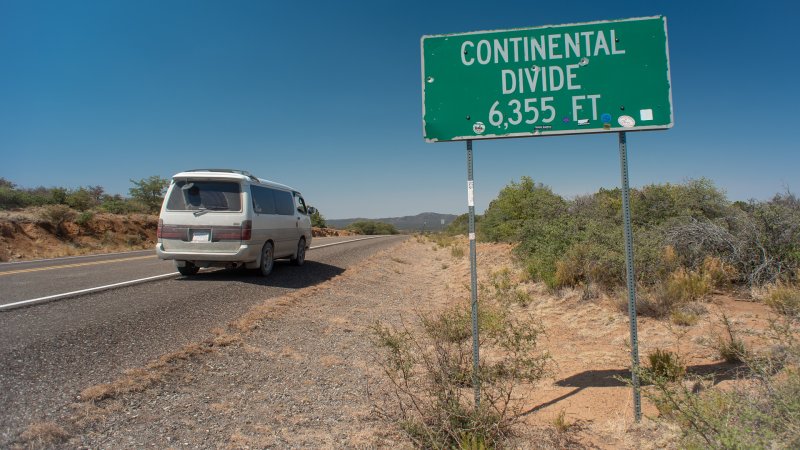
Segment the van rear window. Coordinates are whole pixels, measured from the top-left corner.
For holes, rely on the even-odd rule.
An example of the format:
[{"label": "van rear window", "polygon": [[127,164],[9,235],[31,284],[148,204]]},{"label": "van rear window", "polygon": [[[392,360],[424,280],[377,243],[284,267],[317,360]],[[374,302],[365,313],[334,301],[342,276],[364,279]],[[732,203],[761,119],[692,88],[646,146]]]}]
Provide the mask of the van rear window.
[{"label": "van rear window", "polygon": [[177,181],[170,194],[167,204],[167,210],[199,210],[222,211],[241,211],[241,189],[239,183],[220,181],[196,181]]}]

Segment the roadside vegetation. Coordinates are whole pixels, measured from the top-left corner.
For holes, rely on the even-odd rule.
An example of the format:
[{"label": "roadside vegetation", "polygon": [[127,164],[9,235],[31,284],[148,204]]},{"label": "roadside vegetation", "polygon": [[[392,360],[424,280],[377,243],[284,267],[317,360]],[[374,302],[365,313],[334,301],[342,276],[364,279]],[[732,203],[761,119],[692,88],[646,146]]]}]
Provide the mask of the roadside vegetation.
[{"label": "roadside vegetation", "polygon": [[[631,201],[637,283],[643,287],[642,297],[653,303],[642,308],[650,314],[660,316],[670,314],[673,306],[702,298],[715,289],[730,287],[751,287],[779,283],[796,283],[800,267],[800,201],[793,193],[778,194],[768,201],[731,202],[709,180],[699,179],[680,184],[649,185],[631,192]],[[515,243],[515,256],[534,280],[543,281],[549,288],[582,287],[612,291],[624,285],[625,278],[622,233],[621,193],[619,189],[601,189],[596,193],[565,200],[549,188],[526,177],[505,187],[490,205],[478,224],[479,238],[485,241]],[[451,227],[452,232],[461,231],[457,220]]]},{"label": "roadside vegetation", "polygon": [[[375,344],[383,350],[382,368],[392,386],[394,403],[378,407],[380,414],[399,425],[420,448],[450,448],[479,449],[501,447],[513,433],[513,425],[523,419],[518,390],[525,385],[533,385],[547,375],[550,367],[550,355],[537,346],[543,329],[533,315],[518,307],[528,301],[527,293],[516,290],[509,280],[510,274],[507,270],[494,273],[487,285],[481,285],[481,306],[478,317],[482,358],[476,375],[473,370],[472,353],[471,309],[468,301],[455,305],[441,313],[420,317],[421,330],[408,326],[391,326],[378,322],[372,328]],[[473,388],[473,376],[481,382],[480,403],[476,406]]]},{"label": "roadside vegetation", "polygon": [[[60,187],[49,187],[23,188],[4,178],[0,178],[0,210],[12,210],[38,206],[50,209],[65,211],[64,207],[81,212],[104,212],[116,214],[127,214],[136,213],[155,214],[159,211],[165,190],[170,181],[155,175],[141,180],[130,180],[133,186],[129,190],[129,197],[124,197],[118,194],[107,194],[102,186],[88,186],[71,189]],[[63,215],[56,213],[59,217]]]},{"label": "roadside vegetation", "polygon": [[399,233],[395,226],[384,222],[372,221],[357,221],[347,226],[347,230],[351,231],[357,234],[368,235],[393,235]]},{"label": "roadside vegetation", "polygon": [[[643,356],[641,372],[645,397],[657,406],[661,420],[678,425],[682,434],[680,448],[800,448],[800,260],[800,199],[788,191],[765,201],[732,202],[707,179],[698,179],[679,184],[655,184],[631,191],[632,222],[634,237],[638,314],[661,320],[668,328],[677,327],[681,336],[709,311],[705,306],[713,295],[723,293],[768,305],[773,313],[770,330],[759,332],[756,340],[751,330],[740,329],[722,312],[716,335],[706,338],[712,355],[730,366],[724,372],[699,374],[689,371],[678,342],[674,349],[658,348]],[[621,193],[619,189],[605,190],[571,199],[563,198],[547,187],[526,177],[505,187],[477,222],[479,241],[512,244],[517,265],[533,280],[544,283],[553,294],[570,289],[581,293],[581,300],[605,298],[622,313],[627,312],[623,242]],[[466,214],[455,220],[439,239],[445,247],[454,236],[466,234]],[[723,389],[713,388],[721,379],[731,380]]]}]

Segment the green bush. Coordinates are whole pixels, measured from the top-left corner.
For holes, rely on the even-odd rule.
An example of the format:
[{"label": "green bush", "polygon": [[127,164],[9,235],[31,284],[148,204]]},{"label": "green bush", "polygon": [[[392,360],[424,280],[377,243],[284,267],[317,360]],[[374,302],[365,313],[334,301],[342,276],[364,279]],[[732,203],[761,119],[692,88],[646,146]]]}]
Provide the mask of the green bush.
[{"label": "green bush", "polygon": [[347,229],[358,234],[367,235],[389,235],[398,234],[398,231],[394,225],[382,222],[372,221],[360,221],[350,224]]},{"label": "green bush", "polygon": [[[467,236],[468,234],[469,215],[467,213],[460,215],[450,223],[444,231],[444,233],[451,236],[455,236],[459,235],[463,236]],[[479,233],[480,225],[482,218],[482,216],[475,214],[475,222],[476,232]]]},{"label": "green bush", "polygon": [[39,219],[43,222],[53,227],[53,230],[57,236],[61,236],[65,235],[64,223],[73,220],[75,217],[75,212],[66,205],[55,204],[44,206],[39,214]]},{"label": "green bush", "polygon": [[[780,320],[776,322],[770,335],[772,347],[782,349],[778,354],[755,355],[745,351],[742,343],[742,349],[734,352],[747,368],[738,372],[738,377],[721,389],[713,387],[713,378],[697,378],[694,383],[674,383],[663,377],[649,376],[650,368],[640,368],[640,377],[653,383],[643,390],[643,395],[655,404],[661,413],[659,420],[669,421],[679,426],[683,434],[679,448],[704,449],[779,449],[800,448],[800,366],[800,347],[797,340],[798,321],[782,315]],[[728,319],[723,316],[723,322],[732,343],[737,340]]]},{"label": "green bush", "polygon": [[[521,419],[520,411],[513,402],[515,390],[522,384],[535,383],[545,377],[549,356],[536,348],[542,329],[530,316],[512,312],[507,301],[488,295],[483,297],[478,317],[481,336],[481,353],[492,358],[482,358],[477,375],[472,371],[471,309],[467,303],[448,309],[441,314],[422,318],[422,332],[413,332],[405,327],[400,328],[377,324],[373,328],[374,342],[384,353],[383,369],[393,389],[390,403],[376,406],[381,414],[398,423],[419,448],[494,448],[500,446],[511,432],[511,426]],[[472,387],[473,374],[481,383],[481,405],[475,405]]]},{"label": "green bush", "polygon": [[158,213],[162,204],[166,188],[169,186],[170,180],[162,178],[156,175],[138,180],[129,180],[135,186],[129,189],[129,193],[132,199],[141,203],[145,212],[154,213]]},{"label": "green bush", "polygon": [[95,214],[90,211],[85,211],[81,213],[80,213],[75,220],[75,223],[84,228],[88,225],[93,218]]},{"label": "green bush", "polygon": [[[713,289],[726,287],[732,283],[762,284],[778,280],[791,281],[796,279],[800,265],[800,201],[792,194],[777,195],[768,202],[732,203],[706,178],[679,184],[650,185],[631,191],[631,199],[636,281],[643,286],[662,285],[665,295],[684,298],[702,297]],[[485,241],[517,243],[514,254],[534,280],[545,282],[549,287],[594,286],[610,291],[626,282],[622,225],[621,194],[619,189],[600,189],[597,193],[566,200],[526,176],[518,182],[512,182],[502,190],[483,215],[478,235]],[[680,267],[691,275],[682,280],[667,281]]]},{"label": "green bush", "polygon": [[313,227],[326,228],[327,228],[327,223],[324,217],[319,211],[320,210],[316,210],[311,216],[311,223]]},{"label": "green bush", "polygon": [[647,355],[650,366],[648,374],[648,379],[657,378],[672,382],[682,379],[686,372],[686,367],[682,360],[677,353],[667,350],[657,349]]}]

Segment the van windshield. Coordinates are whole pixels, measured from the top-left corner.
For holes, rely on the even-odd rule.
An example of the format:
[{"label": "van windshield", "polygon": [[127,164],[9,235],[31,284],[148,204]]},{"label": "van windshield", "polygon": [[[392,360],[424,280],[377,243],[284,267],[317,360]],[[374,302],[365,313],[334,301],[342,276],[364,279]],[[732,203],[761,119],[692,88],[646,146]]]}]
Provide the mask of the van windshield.
[{"label": "van windshield", "polygon": [[198,210],[221,211],[241,211],[241,188],[238,182],[185,180],[176,182],[167,201],[167,210]]}]

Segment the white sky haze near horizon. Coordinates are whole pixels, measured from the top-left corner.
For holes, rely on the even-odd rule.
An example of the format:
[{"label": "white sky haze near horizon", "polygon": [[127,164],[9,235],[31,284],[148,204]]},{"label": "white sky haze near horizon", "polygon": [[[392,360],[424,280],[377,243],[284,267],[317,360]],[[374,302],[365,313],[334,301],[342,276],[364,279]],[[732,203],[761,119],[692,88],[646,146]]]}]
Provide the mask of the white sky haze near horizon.
[{"label": "white sky haze near horizon", "polygon": [[[632,186],[708,177],[733,200],[766,199],[779,192],[800,190],[800,151],[794,131],[800,97],[797,85],[797,3],[788,1],[732,2],[555,2],[542,9],[540,2],[519,1],[503,2],[409,2],[125,1],[0,1],[0,176],[24,187],[101,185],[110,193],[126,194],[131,180],[156,175],[165,177],[190,168],[218,167],[237,168],[298,188],[328,218],[404,216],[428,211],[458,214],[467,212],[465,142],[426,144],[422,138],[420,40],[423,35],[538,26],[659,15],[667,16],[675,125],[672,130],[628,133]],[[507,183],[526,175],[568,197],[620,186],[617,135],[595,135],[475,141],[476,210],[480,213]]]}]

